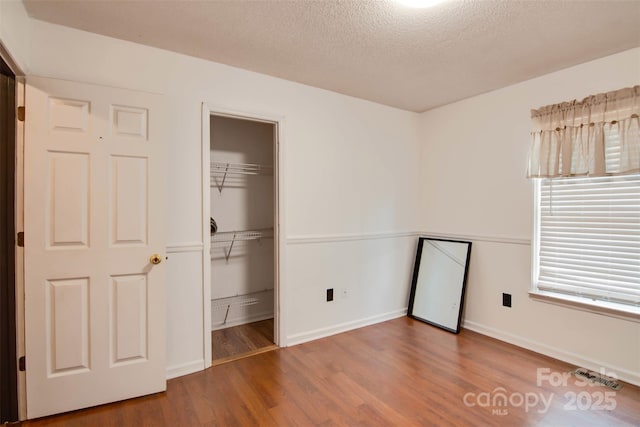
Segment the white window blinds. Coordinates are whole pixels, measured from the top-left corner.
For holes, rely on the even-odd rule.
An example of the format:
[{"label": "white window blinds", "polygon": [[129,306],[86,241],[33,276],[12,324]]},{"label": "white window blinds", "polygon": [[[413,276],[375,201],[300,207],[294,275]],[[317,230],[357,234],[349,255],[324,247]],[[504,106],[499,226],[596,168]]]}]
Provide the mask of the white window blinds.
[{"label": "white window blinds", "polygon": [[640,306],[640,174],[597,177],[578,177],[543,179],[539,186],[538,212],[539,224],[537,232],[538,261],[536,283],[537,289],[593,299]]}]

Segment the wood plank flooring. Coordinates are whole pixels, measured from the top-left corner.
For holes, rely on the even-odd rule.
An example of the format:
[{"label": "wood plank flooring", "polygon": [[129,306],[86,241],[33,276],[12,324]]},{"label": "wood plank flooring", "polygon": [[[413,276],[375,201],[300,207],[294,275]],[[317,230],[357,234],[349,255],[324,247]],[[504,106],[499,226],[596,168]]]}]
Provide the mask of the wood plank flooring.
[{"label": "wood plank flooring", "polygon": [[212,359],[215,361],[225,362],[237,359],[249,354],[255,354],[264,349],[274,349],[274,323],[273,319],[265,320],[223,329],[216,330],[212,331]]},{"label": "wood plank flooring", "polygon": [[[43,419],[25,422],[25,426],[345,426],[569,426],[637,426],[640,419],[640,388],[626,384],[616,393],[602,386],[582,385],[570,374],[564,382],[557,379],[575,367],[559,361],[465,330],[456,335],[408,318],[393,320],[292,347],[280,349],[214,367],[202,372],[170,380],[167,392]],[[537,369],[546,369],[552,380],[538,377]]]}]

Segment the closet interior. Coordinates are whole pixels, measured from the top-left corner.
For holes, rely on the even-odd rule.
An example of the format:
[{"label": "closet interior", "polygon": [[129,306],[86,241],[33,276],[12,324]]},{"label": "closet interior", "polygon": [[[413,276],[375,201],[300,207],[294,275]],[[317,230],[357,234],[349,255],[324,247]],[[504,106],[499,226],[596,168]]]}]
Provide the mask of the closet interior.
[{"label": "closet interior", "polygon": [[274,165],[276,133],[276,125],[272,123],[212,115],[210,119],[210,164],[211,266],[212,357],[214,362],[230,360],[274,348],[274,299],[275,243],[274,239],[275,213],[275,182]]}]

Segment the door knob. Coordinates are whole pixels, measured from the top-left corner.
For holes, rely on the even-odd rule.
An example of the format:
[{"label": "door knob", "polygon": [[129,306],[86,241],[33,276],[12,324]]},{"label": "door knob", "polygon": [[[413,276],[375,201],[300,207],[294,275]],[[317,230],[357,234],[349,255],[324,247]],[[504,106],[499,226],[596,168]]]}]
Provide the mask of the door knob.
[{"label": "door knob", "polygon": [[161,256],[158,254],[153,254],[150,258],[150,262],[155,265],[160,264],[162,260]]}]

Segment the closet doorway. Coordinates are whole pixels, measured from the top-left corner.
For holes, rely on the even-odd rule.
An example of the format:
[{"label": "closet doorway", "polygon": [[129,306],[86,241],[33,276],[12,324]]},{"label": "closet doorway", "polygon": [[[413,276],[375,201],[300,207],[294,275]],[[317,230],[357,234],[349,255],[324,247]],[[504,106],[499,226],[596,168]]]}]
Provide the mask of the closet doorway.
[{"label": "closet doorway", "polygon": [[278,182],[278,122],[210,111],[208,115],[208,155],[207,164],[209,175],[207,192],[208,222],[209,261],[211,358],[213,365],[219,364],[271,350],[277,348],[278,338]]}]

